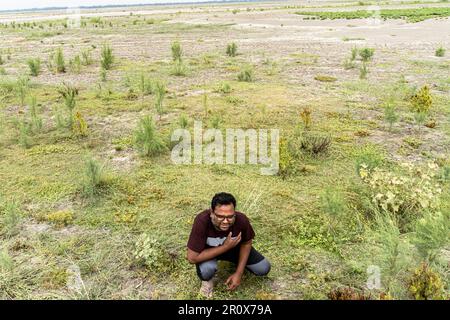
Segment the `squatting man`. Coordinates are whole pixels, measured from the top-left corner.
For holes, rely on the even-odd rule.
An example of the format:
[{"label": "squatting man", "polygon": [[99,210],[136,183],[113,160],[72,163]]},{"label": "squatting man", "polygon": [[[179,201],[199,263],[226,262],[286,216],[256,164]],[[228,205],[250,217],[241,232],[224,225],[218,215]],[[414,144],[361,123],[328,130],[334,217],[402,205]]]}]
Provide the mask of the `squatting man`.
[{"label": "squatting man", "polygon": [[197,274],[202,281],[200,294],[208,298],[212,297],[214,283],[213,278],[217,270],[217,264],[218,260],[224,260],[236,264],[236,271],[228,277],[225,283],[229,290],[235,290],[240,284],[245,268],[257,276],[264,276],[268,274],[271,268],[269,261],[256,250],[252,245],[252,240],[255,234],[248,218],[243,213],[236,211],[236,200],[233,195],[223,192],[214,195],[211,202],[211,208],[203,211],[196,216],[187,245],[187,258],[189,262],[196,265]]}]

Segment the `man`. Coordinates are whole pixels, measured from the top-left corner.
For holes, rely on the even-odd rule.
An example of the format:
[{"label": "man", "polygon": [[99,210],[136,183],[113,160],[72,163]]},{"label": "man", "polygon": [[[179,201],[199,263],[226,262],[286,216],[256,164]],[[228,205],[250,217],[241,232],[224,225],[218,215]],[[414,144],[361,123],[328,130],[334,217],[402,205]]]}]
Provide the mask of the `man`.
[{"label": "man", "polygon": [[225,283],[229,290],[234,290],[240,285],[242,276],[245,268],[251,272],[259,276],[263,276],[269,273],[271,266],[269,262],[257,251],[252,246],[252,239],[256,236],[248,218],[243,213],[235,211],[236,205],[236,201],[233,195],[223,192],[215,194],[212,200],[210,209],[205,210],[196,216],[188,242],[187,247],[187,258],[189,262],[196,265],[197,273],[202,281],[200,292],[203,296],[212,297],[213,285],[212,279],[217,271],[217,260],[224,260],[232,262],[237,265],[236,270],[233,274],[229,276]]}]

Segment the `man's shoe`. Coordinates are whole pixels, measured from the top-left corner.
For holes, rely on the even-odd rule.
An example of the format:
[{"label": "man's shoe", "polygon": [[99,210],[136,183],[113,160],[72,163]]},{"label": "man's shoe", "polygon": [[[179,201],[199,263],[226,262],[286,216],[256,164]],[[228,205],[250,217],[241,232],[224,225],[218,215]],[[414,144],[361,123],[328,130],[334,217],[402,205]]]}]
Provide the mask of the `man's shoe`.
[{"label": "man's shoe", "polygon": [[202,281],[201,287],[200,290],[200,295],[206,298],[212,298],[214,285],[213,279],[212,279],[208,281]]}]

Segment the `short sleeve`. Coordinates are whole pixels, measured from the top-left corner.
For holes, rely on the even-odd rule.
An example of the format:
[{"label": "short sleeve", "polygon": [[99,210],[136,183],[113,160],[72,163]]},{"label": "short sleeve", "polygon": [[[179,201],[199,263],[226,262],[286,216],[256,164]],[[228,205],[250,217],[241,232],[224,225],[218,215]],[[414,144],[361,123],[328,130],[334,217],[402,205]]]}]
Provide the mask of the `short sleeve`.
[{"label": "short sleeve", "polygon": [[242,233],[242,242],[246,242],[255,238],[255,233],[252,227],[248,218],[246,217],[245,216],[243,220]]},{"label": "short sleeve", "polygon": [[199,217],[196,217],[194,221],[187,245],[188,248],[198,253],[202,252],[205,249],[206,245],[206,228]]}]

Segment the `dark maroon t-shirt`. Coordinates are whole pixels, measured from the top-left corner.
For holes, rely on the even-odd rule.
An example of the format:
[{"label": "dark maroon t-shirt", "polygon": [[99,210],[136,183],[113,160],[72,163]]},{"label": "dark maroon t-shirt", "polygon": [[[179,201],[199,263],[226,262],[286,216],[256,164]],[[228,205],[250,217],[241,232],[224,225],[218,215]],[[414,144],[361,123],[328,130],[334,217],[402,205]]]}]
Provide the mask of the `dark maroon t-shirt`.
[{"label": "dark maroon t-shirt", "polygon": [[248,218],[241,212],[235,212],[236,216],[234,224],[226,231],[220,231],[216,229],[212,223],[210,215],[211,210],[207,209],[198,214],[195,219],[193,225],[188,242],[187,247],[192,250],[198,253],[202,252],[205,249],[222,245],[231,230],[233,239],[235,237],[241,232],[241,243],[248,241],[254,238],[255,234]]}]

